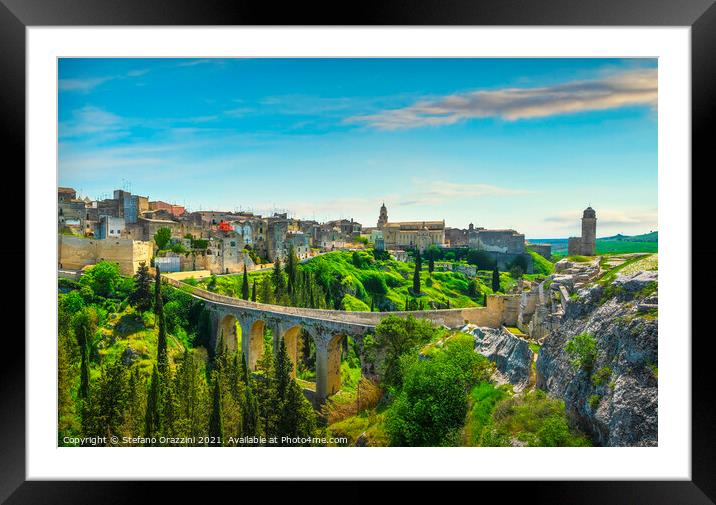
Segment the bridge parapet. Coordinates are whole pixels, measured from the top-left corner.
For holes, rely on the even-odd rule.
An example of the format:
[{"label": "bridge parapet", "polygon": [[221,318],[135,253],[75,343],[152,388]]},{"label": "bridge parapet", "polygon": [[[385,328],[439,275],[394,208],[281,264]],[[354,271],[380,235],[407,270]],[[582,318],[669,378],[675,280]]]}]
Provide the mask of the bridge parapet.
[{"label": "bridge parapet", "polygon": [[369,326],[376,326],[382,318],[388,315],[403,317],[410,315],[414,317],[428,319],[434,323],[452,328],[460,327],[467,323],[496,328],[500,327],[503,321],[506,302],[520,295],[488,295],[487,307],[476,307],[419,311],[371,312],[350,312],[338,310],[303,308],[266,304],[244,300],[211,292],[168,277],[163,277],[168,284],[191,293],[196,297],[222,304],[267,313],[293,316]]}]

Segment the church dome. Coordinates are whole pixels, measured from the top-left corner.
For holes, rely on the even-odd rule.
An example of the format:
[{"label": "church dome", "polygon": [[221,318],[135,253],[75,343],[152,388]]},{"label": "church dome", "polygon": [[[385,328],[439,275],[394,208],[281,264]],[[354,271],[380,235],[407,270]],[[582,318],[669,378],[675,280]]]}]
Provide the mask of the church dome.
[{"label": "church dome", "polygon": [[596,212],[589,205],[583,212],[583,218],[595,218],[596,216]]}]

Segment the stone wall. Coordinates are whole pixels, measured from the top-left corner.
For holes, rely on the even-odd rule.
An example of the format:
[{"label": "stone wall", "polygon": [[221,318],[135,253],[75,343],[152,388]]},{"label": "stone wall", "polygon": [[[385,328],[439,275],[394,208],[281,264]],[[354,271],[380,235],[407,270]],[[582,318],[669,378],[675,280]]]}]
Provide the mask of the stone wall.
[{"label": "stone wall", "polygon": [[492,252],[519,254],[525,252],[525,237],[514,230],[493,230],[479,229],[469,232],[469,247],[477,249]]},{"label": "stone wall", "polygon": [[58,235],[58,261],[61,269],[74,269],[78,270],[88,265],[93,265],[102,260],[117,263],[123,275],[133,275],[137,270],[140,263],[144,262],[149,266],[152,255],[152,246],[150,242],[137,241],[129,239],[88,239],[64,235]]},{"label": "stone wall", "polygon": [[551,244],[535,244],[529,243],[531,244],[526,245],[532,250],[541,256],[549,260],[550,260],[551,256]]}]

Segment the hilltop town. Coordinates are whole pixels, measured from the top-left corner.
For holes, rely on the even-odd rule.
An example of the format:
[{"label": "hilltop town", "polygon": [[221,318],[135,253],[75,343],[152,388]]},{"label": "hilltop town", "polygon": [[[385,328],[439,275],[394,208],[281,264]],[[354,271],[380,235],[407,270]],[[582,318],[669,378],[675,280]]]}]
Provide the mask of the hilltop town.
[{"label": "hilltop town", "polygon": [[[380,251],[386,250],[396,259],[405,261],[407,251],[418,250],[422,252],[432,246],[440,248],[467,248],[485,252],[504,271],[517,260],[525,267],[525,273],[533,273],[533,256],[527,253],[527,248],[549,260],[552,252],[549,244],[528,244],[524,235],[513,229],[488,229],[470,224],[467,229],[449,227],[444,220],[420,220],[404,222],[390,222],[385,202],[380,206],[376,226],[365,226],[351,218],[322,222],[290,217],[285,213],[262,216],[250,212],[202,211],[189,212],[182,206],[148,198],[118,189],[113,192],[113,198],[95,200],[79,198],[74,188],[60,187],[58,191],[58,234],[59,268],[66,275],[102,260],[118,263],[123,274],[130,275],[137,271],[141,262],[157,264],[163,272],[207,271],[213,274],[241,273],[245,267],[250,271],[279,259],[285,261],[291,249],[300,261],[328,251],[365,249],[368,245]],[[584,211],[582,237],[569,238],[569,254],[593,255],[595,251],[596,217],[591,207]]]},{"label": "hilltop town", "polygon": [[[155,355],[178,367],[189,349],[206,371],[221,366],[225,352],[252,374],[274,373],[267,359],[285,371],[319,414],[302,413],[312,422],[315,415],[328,424],[328,432],[342,436],[352,445],[384,445],[388,444],[409,445],[425,443],[401,438],[406,434],[376,416],[359,433],[351,423],[363,423],[361,408],[376,415],[392,376],[389,360],[392,343],[375,339],[415,338],[407,354],[450,356],[450,346],[461,347],[482,365],[472,393],[487,392],[505,405],[513,401],[530,409],[553,409],[551,421],[560,425],[560,439],[552,440],[540,426],[546,419],[509,433],[494,414],[479,436],[469,414],[456,422],[464,445],[656,445],[657,357],[656,343],[658,304],[656,255],[635,253],[597,255],[597,215],[590,205],[582,212],[580,236],[567,239],[567,257],[553,256],[550,244],[526,242],[524,234],[512,229],[450,228],[444,220],[391,221],[385,202],[378,208],[376,226],[364,226],[352,218],[322,222],[279,215],[263,216],[247,212],[187,211],[184,207],[117,190],[111,199],[95,201],[79,198],[73,188],[58,188],[58,246],[61,312],[79,309],[101,327],[101,336],[88,344],[89,360],[96,368],[113,362],[138,371],[145,382],[151,374]],[[153,301],[148,285],[149,266],[154,267],[156,292],[164,294]],[[360,387],[372,392],[373,401],[361,404]],[[623,357],[637,349],[641,357],[636,365]],[[154,329],[166,310],[171,325]],[[170,335],[173,345],[161,344],[157,331]],[[102,279],[105,274],[118,280],[107,287]],[[632,396],[629,401],[618,400],[627,388]],[[431,444],[446,437],[450,430],[438,434]],[[454,392],[463,404],[465,391]],[[399,415],[395,404],[388,417]],[[81,321],[71,312],[65,317]]]}]

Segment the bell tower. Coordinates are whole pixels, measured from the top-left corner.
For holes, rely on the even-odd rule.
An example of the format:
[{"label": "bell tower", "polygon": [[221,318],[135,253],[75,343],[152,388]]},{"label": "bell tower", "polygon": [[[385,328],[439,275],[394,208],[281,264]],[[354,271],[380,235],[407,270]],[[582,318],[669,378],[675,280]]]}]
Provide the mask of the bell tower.
[{"label": "bell tower", "polygon": [[379,218],[377,224],[378,229],[381,229],[387,224],[388,220],[387,209],[384,203],[384,201],[380,209]]}]

